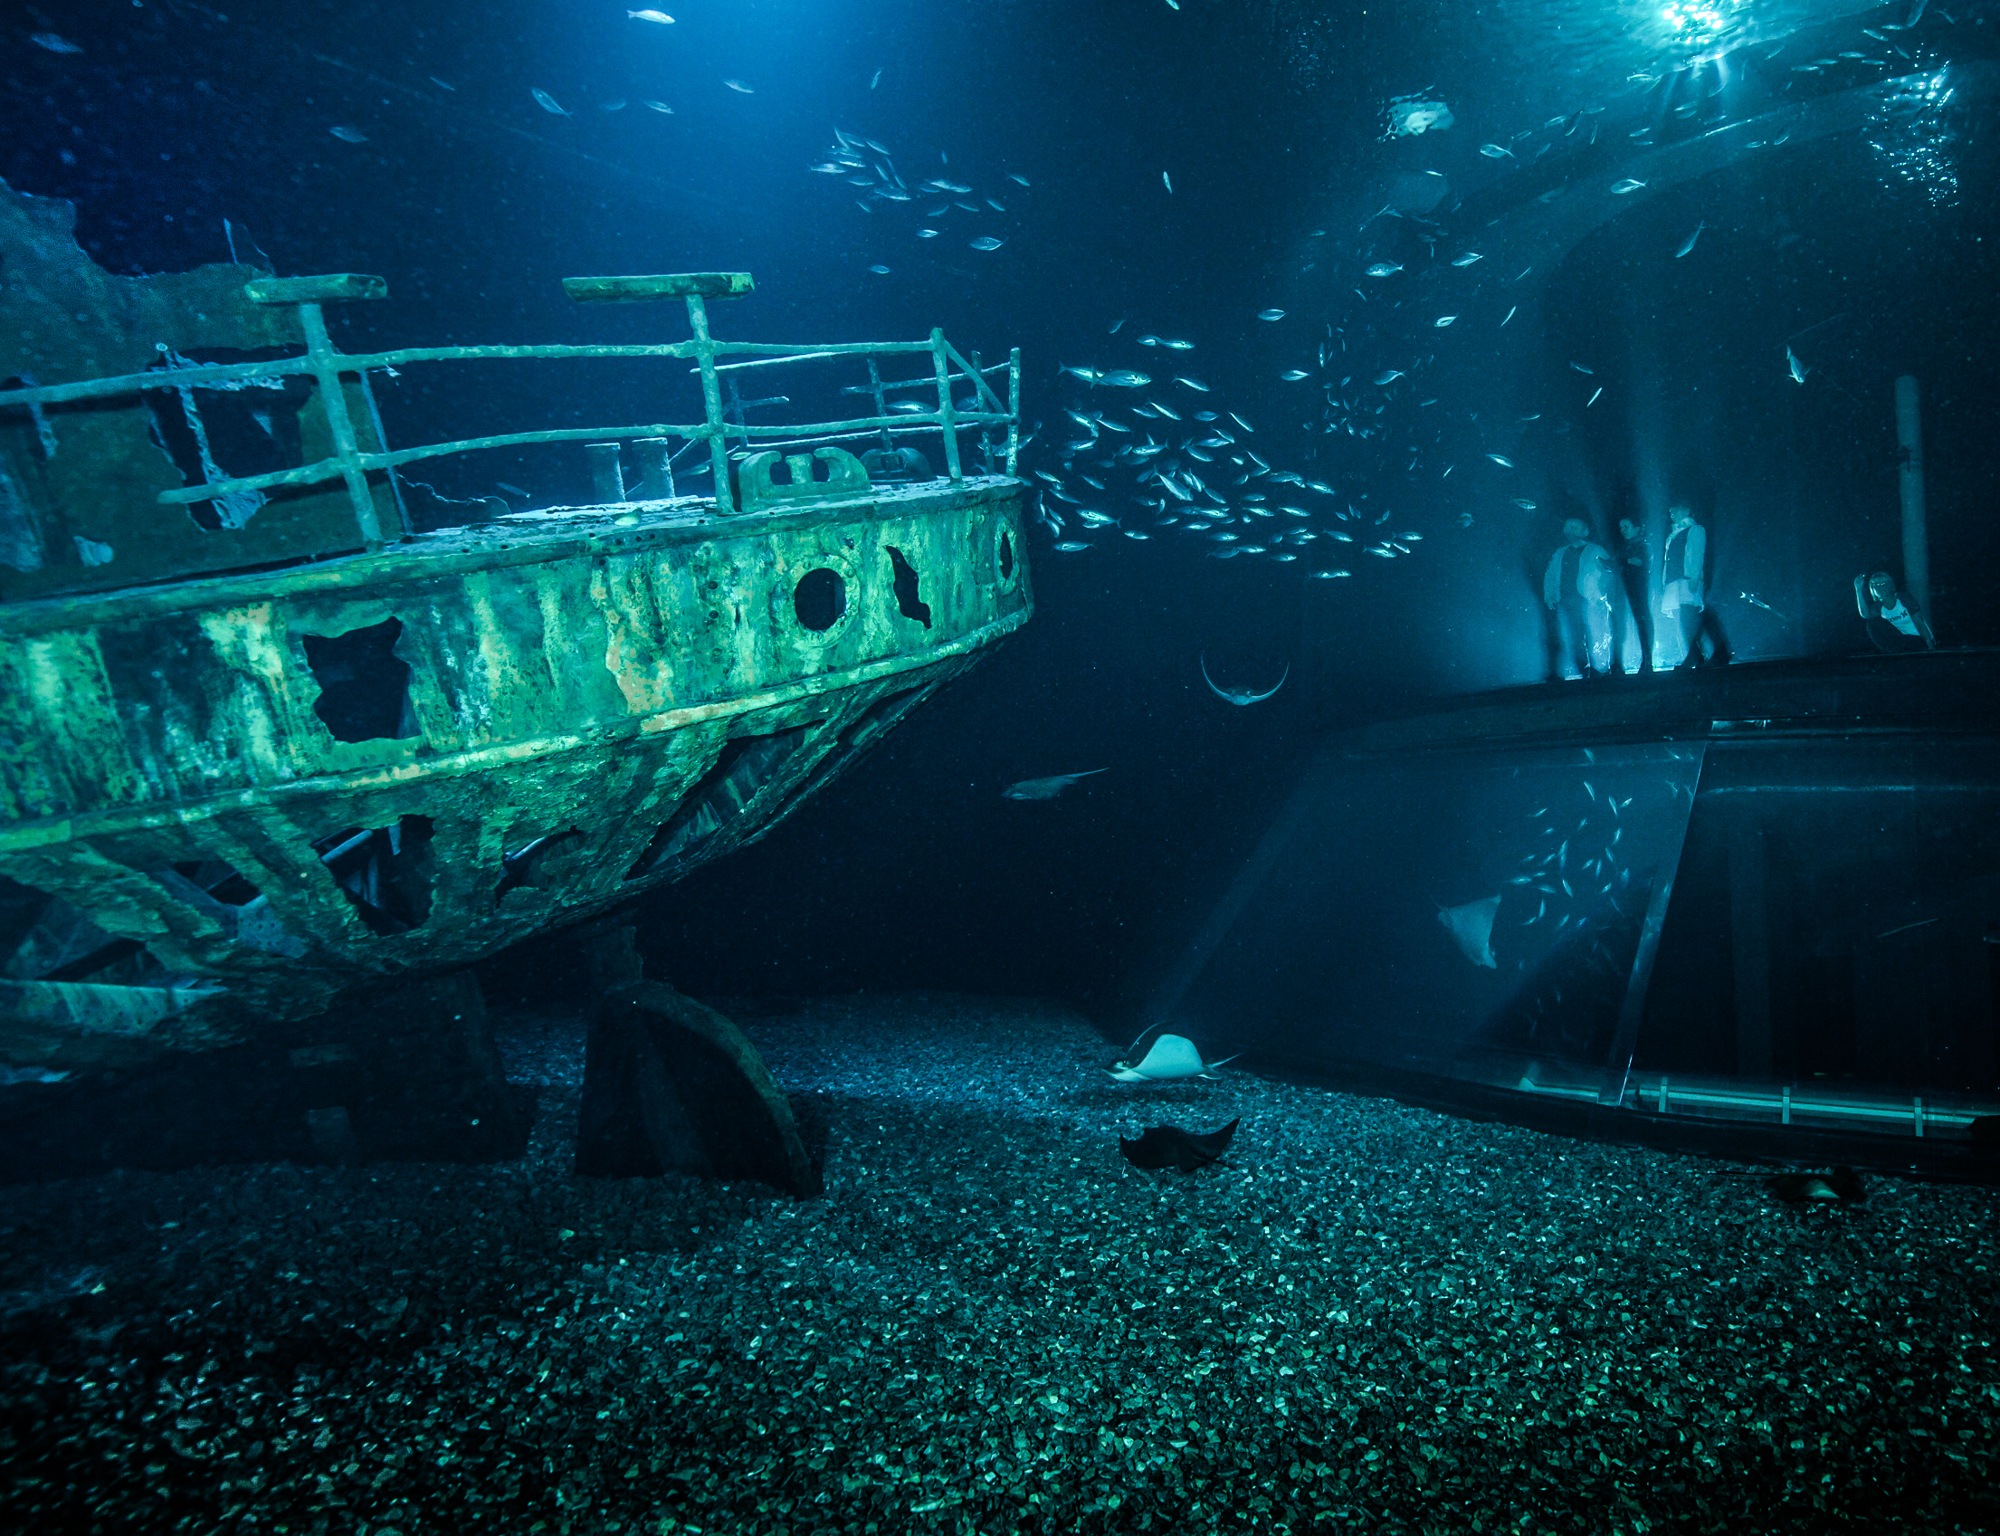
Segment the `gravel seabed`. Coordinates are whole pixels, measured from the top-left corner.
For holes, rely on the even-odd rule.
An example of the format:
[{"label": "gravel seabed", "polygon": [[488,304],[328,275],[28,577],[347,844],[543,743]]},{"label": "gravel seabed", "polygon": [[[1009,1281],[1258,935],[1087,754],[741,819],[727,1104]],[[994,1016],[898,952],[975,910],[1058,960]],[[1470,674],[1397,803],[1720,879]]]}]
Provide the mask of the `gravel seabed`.
[{"label": "gravel seabed", "polygon": [[[1556,1138],[1224,1070],[1216,1082],[1125,1088],[1101,1074],[1113,1052],[1078,1015],[1032,1002],[934,995],[824,999],[741,1019],[825,1150],[825,1197],[799,1203],[746,1184],[576,1180],[567,1173],[581,1063],[576,1019],[503,1018],[510,1071],[546,1085],[529,1155],[505,1165],[260,1166],[110,1177],[0,1190],[0,1529],[45,1532],[576,1533],[1992,1531],[1999,1528],[1994,1192],[1876,1179],[1864,1206],[1795,1209],[1699,1160]],[[1163,1121],[1205,1131],[1242,1116],[1228,1164],[1191,1175],[1129,1168],[1112,1138]]]}]

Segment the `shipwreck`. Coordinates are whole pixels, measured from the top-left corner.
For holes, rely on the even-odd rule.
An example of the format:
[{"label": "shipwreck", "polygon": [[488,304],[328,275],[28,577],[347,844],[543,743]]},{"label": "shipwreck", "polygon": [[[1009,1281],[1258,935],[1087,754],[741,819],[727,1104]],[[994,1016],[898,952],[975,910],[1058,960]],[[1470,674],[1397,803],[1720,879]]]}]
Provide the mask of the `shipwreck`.
[{"label": "shipwreck", "polygon": [[[569,278],[578,304],[680,302],[688,338],[624,345],[436,346],[346,354],[328,332],[326,307],[386,297],[383,279],[355,274],[285,277],[234,264],[137,279],[107,274],[75,245],[72,207],[0,190],[0,1084],[6,1165],[19,1176],[117,1161],[499,1155],[525,1133],[492,1049],[471,965],[531,936],[574,927],[597,978],[578,1168],[629,1173],[669,1167],[811,1184],[796,1128],[749,1043],[723,1018],[640,976],[628,916],[635,899],[763,835],[1032,612],[1017,454],[1020,356],[984,367],[945,340],[793,346],[716,340],[708,305],[751,291],[743,272]],[[646,369],[648,405],[684,397],[683,420],[523,430],[392,448],[376,403],[382,379],[406,370],[557,361]],[[587,497],[534,510],[420,494],[407,466],[501,449],[556,456]],[[222,1107],[139,1151],[110,1126],[80,1149],[73,1119],[111,1082],[156,1096],[175,1080]],[[749,419],[772,378],[845,418],[793,423]]]}]

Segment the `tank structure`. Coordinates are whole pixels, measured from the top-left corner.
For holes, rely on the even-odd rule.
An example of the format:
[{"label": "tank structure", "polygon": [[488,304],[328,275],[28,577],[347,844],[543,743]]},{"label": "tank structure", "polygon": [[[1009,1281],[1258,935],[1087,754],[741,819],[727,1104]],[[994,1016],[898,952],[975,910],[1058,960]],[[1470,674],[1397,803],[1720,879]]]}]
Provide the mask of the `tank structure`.
[{"label": "tank structure", "polygon": [[[981,370],[934,331],[926,341],[801,347],[721,342],[709,333],[707,302],[751,291],[748,273],[568,279],[577,302],[683,301],[691,339],[640,345],[433,347],[344,355],[328,337],[324,305],[386,296],[382,279],[351,274],[283,279],[235,265],[142,279],[105,274],[75,244],[69,205],[0,193],[0,957],[0,1061],[14,1084],[289,1040],[292,1063],[351,1059],[337,1029],[312,1028],[362,998],[430,998],[417,1012],[465,1024],[478,1007],[464,968],[525,938],[593,921],[602,992],[642,984],[615,915],[640,896],[762,835],[1033,611],[1022,528],[1026,488],[1015,476],[1020,360]],[[515,432],[391,450],[374,403],[371,374],[472,360],[638,358],[699,393],[699,420]],[[541,445],[587,457],[593,499],[420,532],[400,467],[448,455]],[[865,363],[871,415],[799,425],[748,423],[735,370]],[[654,1020],[676,1013],[767,1100],[774,1092],[740,1035],[655,996]],[[309,1136],[322,1153],[355,1152],[355,1128],[321,1116]],[[679,455],[711,477],[709,495],[676,493]],[[941,438],[943,475],[903,442],[923,431]],[[986,473],[962,461],[966,431],[980,433]],[[883,381],[899,359],[916,377]]]}]

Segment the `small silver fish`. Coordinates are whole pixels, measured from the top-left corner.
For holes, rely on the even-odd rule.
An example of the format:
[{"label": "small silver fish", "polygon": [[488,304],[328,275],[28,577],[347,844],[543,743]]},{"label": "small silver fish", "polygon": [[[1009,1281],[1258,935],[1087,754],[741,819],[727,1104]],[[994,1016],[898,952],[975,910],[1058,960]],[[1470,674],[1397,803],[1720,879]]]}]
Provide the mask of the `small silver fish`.
[{"label": "small silver fish", "polygon": [[367,142],[367,136],[358,130],[344,126],[334,126],[329,129],[331,135],[345,142],[358,144]]},{"label": "small silver fish", "polygon": [[[1092,547],[1086,543],[1071,541],[1059,542],[1054,546],[1057,551],[1068,553],[1081,552]],[[1044,796],[1014,795],[1009,791],[1010,797],[1017,798],[1047,798]]]},{"label": "small silver fish", "polygon": [[78,55],[84,51],[80,46],[52,32],[30,34],[30,41],[40,48],[53,53],[65,55]]},{"label": "small silver fish", "polygon": [[671,25],[675,22],[673,17],[659,10],[649,8],[645,9],[627,11],[628,18],[639,20],[659,25]]},{"label": "small silver fish", "polygon": [[1451,264],[1455,267],[1460,268],[1467,267],[1483,259],[1483,254],[1475,251],[1469,251],[1454,259]]},{"label": "small silver fish", "polygon": [[1377,387],[1384,386],[1395,380],[1406,376],[1401,370],[1389,369],[1376,376],[1372,383]]},{"label": "small silver fish", "polygon": [[1257,318],[1263,321],[1274,322],[1284,318],[1286,311],[1279,308],[1270,308],[1258,312]]},{"label": "small silver fish", "polygon": [[1169,174],[1163,170],[1162,175],[1163,183],[1166,191],[1170,196],[1173,192],[1173,188]]},{"label": "small silver fish", "polygon": [[640,103],[645,107],[660,113],[671,115],[674,110],[671,106],[658,100],[648,99]]},{"label": "small silver fish", "polygon": [[872,273],[878,275],[889,275],[892,269],[885,265],[878,264],[872,265],[867,269]]},{"label": "small silver fish", "polygon": [[1801,363],[1788,344],[1785,349],[1789,375],[1795,383],[1803,385],[1811,370]]},{"label": "small silver fish", "polygon": [[1282,380],[1292,382],[1303,380],[1310,376],[1306,371],[1294,368],[1286,371],[1280,375]]},{"label": "small silver fish", "polygon": [[1388,262],[1377,262],[1366,269],[1366,276],[1378,278],[1385,278],[1403,270],[1402,264]]},{"label": "small silver fish", "polygon": [[1513,461],[1497,453],[1489,452],[1486,456],[1502,468],[1511,469],[1515,467]]},{"label": "small silver fish", "polygon": [[1003,791],[1003,798],[1024,801],[1052,800],[1060,796],[1082,778],[1108,771],[1107,768],[1023,780],[1010,785]]},{"label": "small silver fish", "polygon": [[1625,195],[1642,189],[1648,185],[1646,181],[1629,178],[1625,178],[1612,185],[1609,190],[1614,195]]},{"label": "small silver fish", "polygon": [[1028,178],[1017,173],[1008,173],[1008,179],[1016,183],[1024,188],[1028,188],[1031,184]]},{"label": "small silver fish", "polygon": [[1434,323],[1435,328],[1440,328],[1447,327],[1454,323],[1458,316],[1454,314],[1439,317]]},{"label": "small silver fish", "polygon": [[982,236],[969,242],[971,249],[988,252],[999,249],[1005,242],[1002,237]]},{"label": "small silver fish", "polygon": [[722,82],[725,86],[733,91],[743,94],[754,94],[754,88],[736,79],[728,78]]},{"label": "small silver fish", "polygon": [[1175,376],[1175,382],[1202,393],[1210,393],[1210,387],[1204,383],[1190,377],[1182,376]]},{"label": "small silver fish", "polygon": [[1675,252],[1675,258],[1683,258],[1690,254],[1695,247],[1697,242],[1705,227],[1705,221],[1699,221],[1694,231],[1690,233]]},{"label": "small silver fish", "polygon": [[1512,151],[1498,144],[1488,143],[1480,145],[1479,152],[1484,156],[1491,159],[1515,158]]},{"label": "small silver fish", "polygon": [[536,103],[551,115],[571,116],[546,90],[531,87],[531,94]]}]

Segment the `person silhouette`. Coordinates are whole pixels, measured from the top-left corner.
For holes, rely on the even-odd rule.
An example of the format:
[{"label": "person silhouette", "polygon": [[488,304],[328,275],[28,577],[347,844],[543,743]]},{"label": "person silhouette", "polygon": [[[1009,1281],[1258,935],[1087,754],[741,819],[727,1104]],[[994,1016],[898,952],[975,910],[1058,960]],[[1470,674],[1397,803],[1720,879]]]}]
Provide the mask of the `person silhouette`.
[{"label": "person silhouette", "polygon": [[1706,597],[1706,530],[1694,520],[1691,505],[1679,502],[1668,508],[1671,524],[1662,559],[1661,613],[1675,617],[1687,651],[1677,670],[1729,663],[1730,656],[1727,642]]},{"label": "person silhouette", "polygon": [[1611,672],[1611,560],[1604,548],[1590,540],[1590,527],[1581,517],[1570,517],[1562,525],[1564,542],[1555,549],[1543,573],[1544,604],[1554,617],[1555,632],[1551,671],[1553,680],[1561,676],[1566,661],[1582,678]]},{"label": "person silhouette", "polygon": [[1640,651],[1639,673],[1643,675],[1652,672],[1654,631],[1651,589],[1651,553],[1642,528],[1630,518],[1620,518],[1618,524],[1620,539],[1617,555],[1619,573],[1631,622],[1637,634]]},{"label": "person silhouette", "polygon": [[1911,596],[1899,592],[1893,578],[1884,570],[1855,577],[1854,583],[1857,605],[1871,639],[1878,650],[1888,653],[1935,649],[1935,639],[1929,624]]}]

